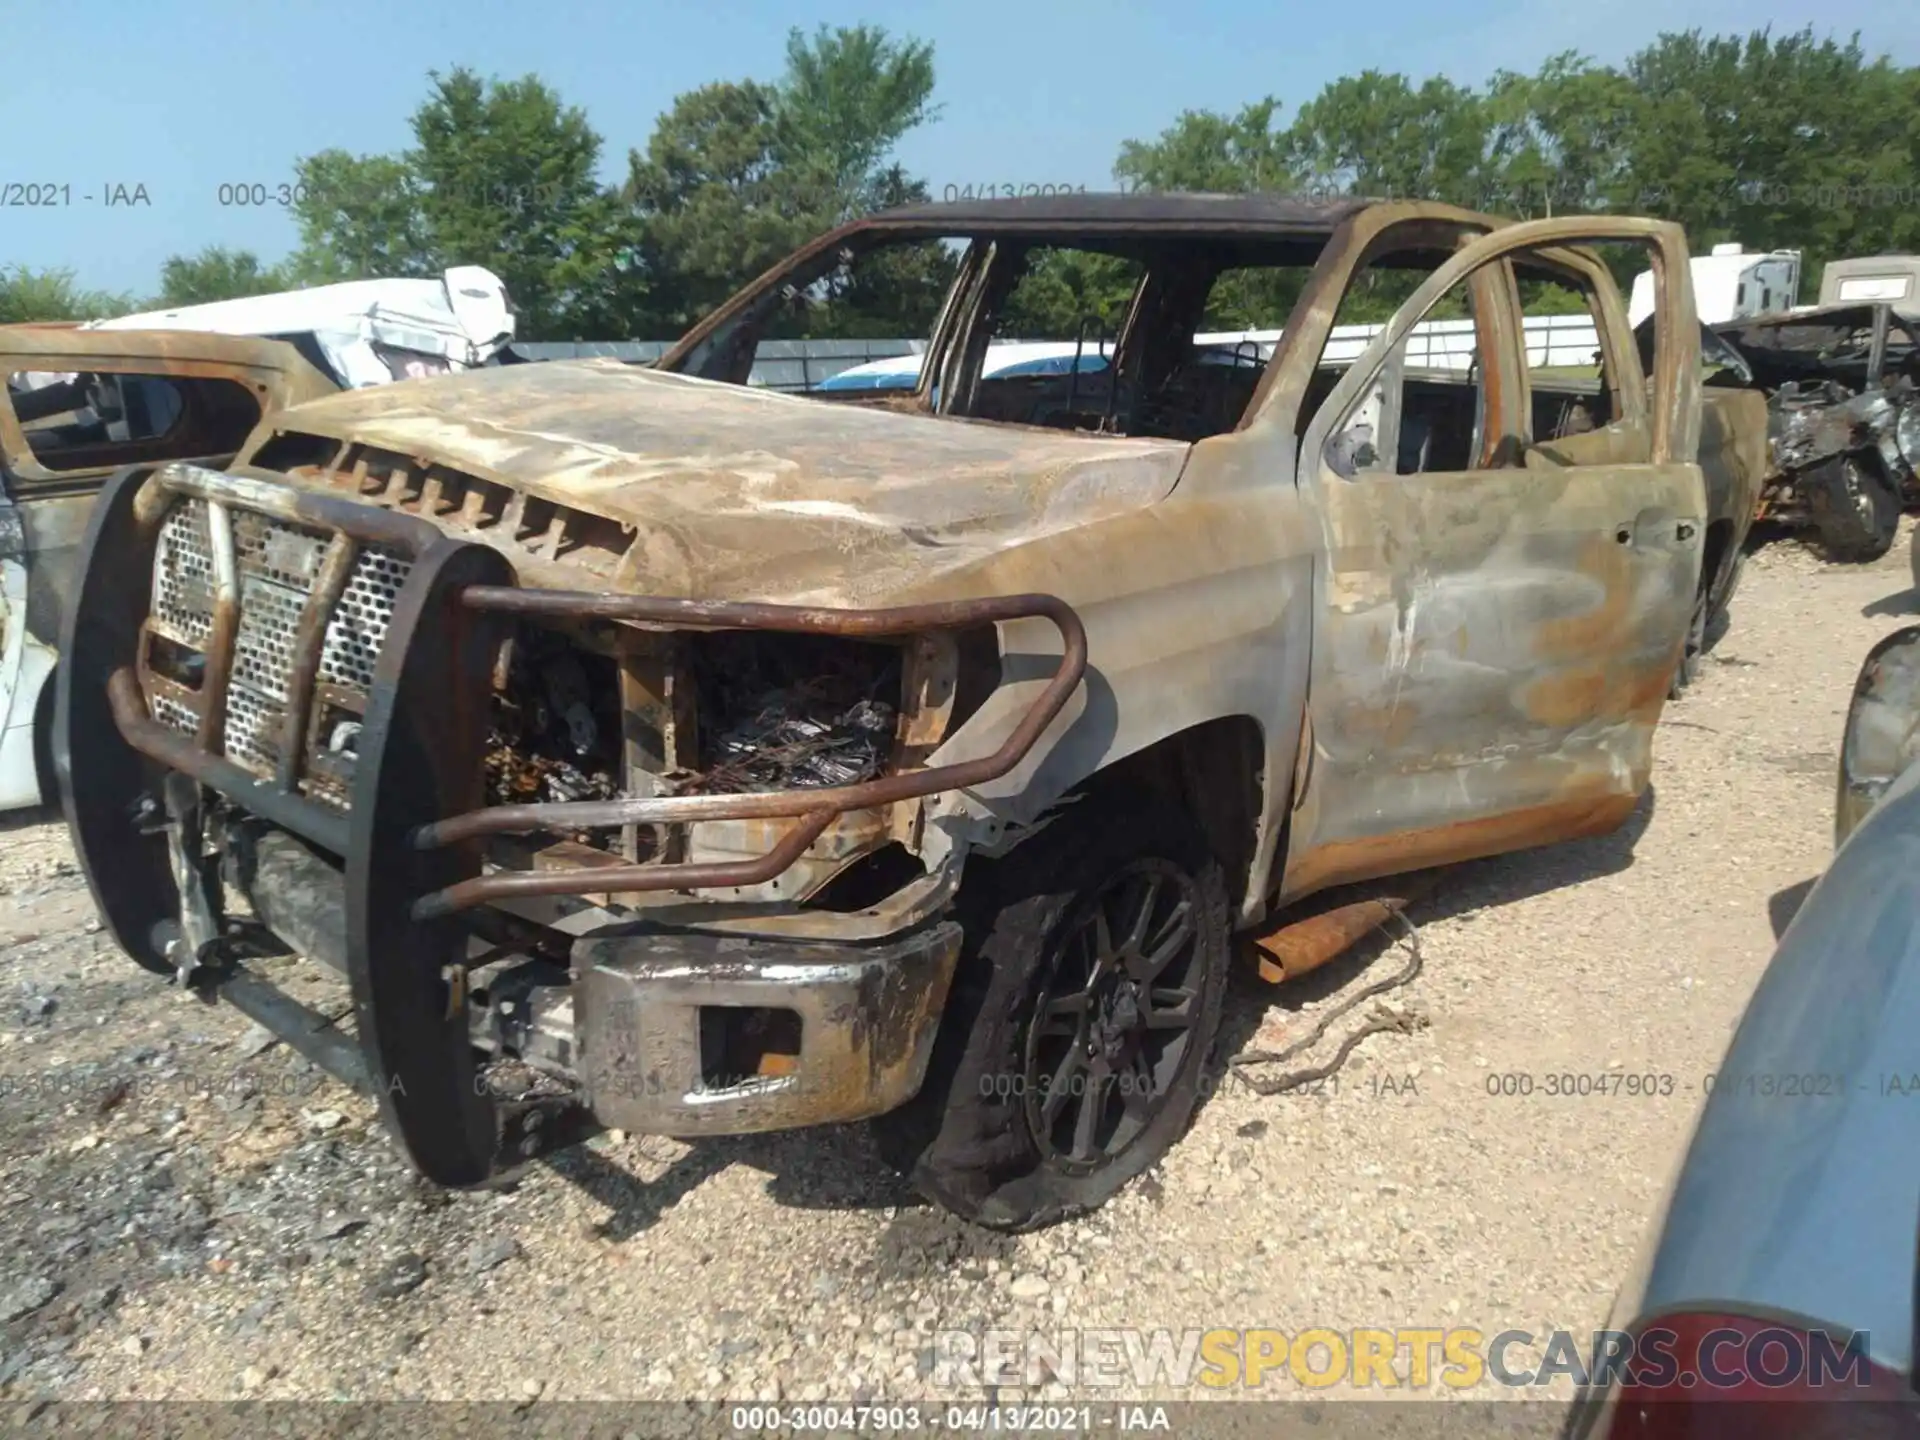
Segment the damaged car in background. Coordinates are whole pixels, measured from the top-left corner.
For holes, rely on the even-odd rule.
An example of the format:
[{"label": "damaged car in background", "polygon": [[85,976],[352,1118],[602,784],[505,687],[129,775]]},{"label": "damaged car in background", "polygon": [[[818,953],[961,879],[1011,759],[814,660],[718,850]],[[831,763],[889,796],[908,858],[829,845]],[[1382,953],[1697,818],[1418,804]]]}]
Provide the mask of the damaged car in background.
[{"label": "damaged car in background", "polygon": [[[1562,1433],[1572,1440],[1775,1440],[1893,1440],[1920,1432],[1915,1355],[1916,1194],[1920,1194],[1914,1038],[1920,1022],[1920,681],[1920,625],[1881,637],[1866,655],[1855,680],[1839,746],[1832,860],[1791,914],[1711,1081],[1693,1134],[1601,1333],[1632,1339],[1587,1381]],[[1835,1361],[1744,1372],[1733,1357],[1762,1353],[1818,1356],[1823,1346]],[[1730,1384],[1698,1385],[1701,1376],[1725,1376]]]},{"label": "damaged car in background", "polygon": [[81,537],[94,497],[113,470],[128,464],[183,459],[217,465],[230,459],[266,412],[335,391],[488,365],[512,338],[514,319],[502,282],[482,267],[452,267],[438,279],[374,279],[151,312],[81,325],[0,326],[0,811],[34,806],[54,796],[49,749],[56,649]]},{"label": "damaged car in background", "polygon": [[50,749],[57,648],[79,561],[80,543],[95,499],[110,475],[124,464],[180,458],[218,464],[233,456],[267,411],[337,391],[336,383],[285,342],[227,335],[24,326],[0,327],[0,581],[0,811],[35,806],[55,796]]},{"label": "damaged car in background", "polygon": [[1902,512],[1920,499],[1920,362],[1915,316],[1885,303],[1855,303],[1751,319],[1714,327],[1740,360],[1739,379],[1767,394],[1770,414],[1770,467],[1758,518],[1812,528],[1829,558],[1864,563],[1883,556],[1893,543]]},{"label": "damaged car in background", "polygon": [[[153,974],[228,1000],[379,1103],[390,1133],[426,1177],[475,1186],[605,1127],[694,1138],[871,1119],[884,1154],[934,1200],[979,1223],[1021,1230],[1099,1205],[1168,1151],[1199,1104],[1234,957],[1281,981],[1327,961],[1402,897],[1396,877],[1449,862],[1612,830],[1636,807],[1717,532],[1707,513],[1697,327],[1681,230],[1656,220],[1587,216],[1514,224],[1441,205],[1267,196],[1072,196],[907,207],[857,221],[799,250],[705,319],[651,369],[598,360],[504,367],[325,397],[272,415],[228,467],[172,463],[123,471],[94,511],[61,681],[56,756],[74,846],[115,941]],[[746,384],[761,340],[857,305],[866,268],[920,285],[931,339],[913,390],[775,394]],[[1018,332],[1061,253],[1124,279],[1132,298],[1100,369],[986,376],[989,346]],[[1584,297],[1602,343],[1602,379],[1580,409],[1534,402],[1518,289],[1542,281]],[[1286,297],[1285,336],[1269,358],[1225,366],[1195,345],[1219,287]],[[1653,365],[1643,369],[1603,245],[1642,251],[1661,274]],[[1445,378],[1406,377],[1407,338],[1436,311],[1473,316],[1474,366]],[[1395,315],[1351,364],[1322,362],[1342,302],[1357,286],[1394,297]]]}]

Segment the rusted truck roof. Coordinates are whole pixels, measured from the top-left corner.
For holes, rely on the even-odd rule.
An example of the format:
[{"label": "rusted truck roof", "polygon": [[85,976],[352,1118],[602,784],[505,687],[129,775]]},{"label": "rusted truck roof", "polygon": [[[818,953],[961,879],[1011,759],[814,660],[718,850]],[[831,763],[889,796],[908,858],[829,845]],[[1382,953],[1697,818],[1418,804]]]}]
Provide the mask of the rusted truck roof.
[{"label": "rusted truck roof", "polygon": [[856,222],[858,228],[886,229],[921,225],[960,230],[1013,230],[1027,227],[1070,231],[1079,226],[1148,231],[1330,235],[1340,222],[1354,213],[1385,201],[1352,197],[1327,198],[1284,194],[1138,193],[1078,193],[925,203],[891,208]]}]

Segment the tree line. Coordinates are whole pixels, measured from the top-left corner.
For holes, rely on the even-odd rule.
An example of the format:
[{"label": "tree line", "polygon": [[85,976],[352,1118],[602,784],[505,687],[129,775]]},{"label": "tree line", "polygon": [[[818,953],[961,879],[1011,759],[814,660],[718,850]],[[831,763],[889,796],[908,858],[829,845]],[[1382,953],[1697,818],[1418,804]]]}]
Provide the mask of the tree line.
[{"label": "tree line", "polygon": [[[508,285],[524,339],[669,338],[811,235],[867,211],[930,198],[930,185],[894,159],[901,138],[938,118],[933,45],[863,25],[790,32],[780,76],[715,82],[676,97],[614,185],[597,179],[606,142],[581,111],[535,75],[503,81],[462,68],[431,75],[405,150],[370,156],[329,149],[299,159],[289,191],[300,245],[277,264],[219,245],[166,259],[152,299],[87,291],[66,271],[0,270],[0,320],[78,318],[214,300],[345,279],[435,274],[453,263],[486,264]],[[1618,66],[1562,53],[1529,74],[1501,71],[1479,87],[1370,70],[1336,79],[1291,113],[1272,95],[1230,111],[1186,110],[1156,136],[1120,144],[1112,176],[1130,189],[1280,191],[1436,199],[1521,218],[1582,211],[1653,214],[1684,223],[1697,254],[1719,241],[1801,249],[1810,284],[1824,261],[1850,254],[1920,251],[1920,71],[1807,29],[1791,34],[1665,34]],[[799,336],[921,334],[946,277],[939,251],[923,246],[895,254],[788,325]],[[1125,292],[1124,268],[1097,257],[1061,256],[1020,296],[1024,333],[1065,335],[1111,319]],[[1254,294],[1226,322],[1275,324],[1275,294]]]}]

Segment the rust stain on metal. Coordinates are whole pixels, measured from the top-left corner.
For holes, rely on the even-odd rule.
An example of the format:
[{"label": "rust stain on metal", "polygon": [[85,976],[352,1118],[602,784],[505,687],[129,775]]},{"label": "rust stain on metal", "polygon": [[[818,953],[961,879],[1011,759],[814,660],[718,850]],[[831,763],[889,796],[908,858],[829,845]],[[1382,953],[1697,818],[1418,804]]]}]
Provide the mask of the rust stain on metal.
[{"label": "rust stain on metal", "polygon": [[212,754],[224,753],[224,729],[226,717],[226,698],[231,678],[240,614],[237,563],[229,512],[224,504],[212,502],[207,507],[209,540],[213,577],[213,608],[197,740],[200,747]]},{"label": "rust stain on metal", "polygon": [[833,819],[832,810],[817,810],[803,816],[778,846],[759,858],[738,862],[668,865],[610,865],[585,869],[575,867],[547,872],[486,874],[422,896],[412,908],[419,919],[433,918],[497,900],[537,896],[570,896],[664,890],[684,890],[760,884],[790,868]]},{"label": "rust stain on metal", "polygon": [[1543,621],[1537,631],[1537,647],[1543,656],[1584,656],[1603,654],[1618,647],[1623,640],[1632,605],[1632,577],[1623,558],[1634,536],[1630,523],[1623,521],[1608,533],[1594,535],[1585,541],[1575,559],[1579,573],[1594,578],[1600,589],[1600,602],[1582,613]]},{"label": "rust stain on metal", "polygon": [[1378,892],[1379,886],[1339,887],[1292,906],[1275,928],[1254,936],[1253,943],[1260,956],[1258,968],[1261,978],[1275,984],[1297,978],[1341,956],[1376,928],[1433,892],[1444,877],[1443,870],[1429,869],[1395,875],[1386,893],[1355,894],[1356,889]]},{"label": "rust stain on metal", "polygon": [[1274,984],[1297,978],[1344,954],[1369,932],[1406,908],[1408,900],[1398,897],[1363,899],[1290,922],[1253,940],[1261,955],[1258,968],[1260,978]]},{"label": "rust stain on metal", "polygon": [[294,634],[278,775],[281,788],[291,790],[296,783],[306,749],[306,739],[326,631],[333,612],[346,587],[359,551],[350,537],[337,533],[329,543]]},{"label": "rust stain on metal", "polygon": [[1619,826],[1638,804],[1638,794],[1610,792],[1593,787],[1598,793],[1574,796],[1510,813],[1484,816],[1425,829],[1330,844],[1312,853],[1310,864],[1288,875],[1289,887],[1304,895],[1329,883],[1365,880],[1562,841],[1607,833]]}]

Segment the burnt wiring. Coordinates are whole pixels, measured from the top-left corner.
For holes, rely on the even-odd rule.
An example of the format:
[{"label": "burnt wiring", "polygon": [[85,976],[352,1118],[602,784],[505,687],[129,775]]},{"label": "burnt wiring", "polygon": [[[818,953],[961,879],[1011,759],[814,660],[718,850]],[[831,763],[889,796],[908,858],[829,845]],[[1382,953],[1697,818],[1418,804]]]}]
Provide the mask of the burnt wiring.
[{"label": "burnt wiring", "polygon": [[620,719],[611,661],[573,649],[561,637],[530,627],[511,645],[506,662],[506,684],[492,696],[492,727],[485,761],[489,803],[506,804],[611,799],[618,791]]},{"label": "burnt wiring", "polygon": [[1249,1048],[1232,1057],[1228,1063],[1256,1093],[1269,1096],[1284,1093],[1324,1079],[1338,1071],[1355,1048],[1368,1036],[1380,1033],[1414,1033],[1430,1024],[1429,1016],[1415,1006],[1400,1010],[1377,1004],[1364,1021],[1345,1037],[1333,1057],[1323,1064],[1272,1075],[1245,1073],[1252,1067],[1285,1062],[1317,1045],[1335,1021],[1373,997],[1410,984],[1421,972],[1424,962],[1418,930],[1397,910],[1388,917],[1400,923],[1409,958],[1399,972],[1364,987],[1328,1011],[1305,1037],[1278,1051]]},{"label": "burnt wiring", "polygon": [[866,646],[797,643],[801,637],[785,637],[775,646],[758,636],[710,637],[701,678],[701,714],[717,717],[716,727],[705,747],[703,773],[682,792],[722,794],[788,788],[812,788],[856,784],[879,775],[890,758],[897,724],[900,675],[897,653]]}]

